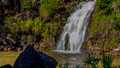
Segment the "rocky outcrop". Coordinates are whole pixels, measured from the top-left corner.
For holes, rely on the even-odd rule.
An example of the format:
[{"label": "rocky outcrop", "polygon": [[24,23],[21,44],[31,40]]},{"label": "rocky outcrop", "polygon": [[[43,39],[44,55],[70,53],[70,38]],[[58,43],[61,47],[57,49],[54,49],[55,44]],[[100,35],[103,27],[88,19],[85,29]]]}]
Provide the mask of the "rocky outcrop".
[{"label": "rocky outcrop", "polygon": [[20,5],[20,1],[18,0],[0,0],[0,6],[5,10],[14,10],[19,12],[21,8]]},{"label": "rocky outcrop", "polygon": [[32,46],[28,46],[19,56],[15,62],[14,67],[15,68],[56,68],[57,64],[58,64],[56,60],[53,58],[41,52],[37,51],[34,50]]},{"label": "rocky outcrop", "polygon": [[65,3],[68,3],[64,6],[63,5],[55,9],[55,11],[53,15],[55,15],[51,17],[54,17],[52,19],[56,20],[57,19],[58,20],[65,21],[70,14],[73,10],[75,5],[77,5],[79,3],[75,1],[71,2],[67,1],[67,2],[65,0]]},{"label": "rocky outcrop", "polygon": [[39,16],[39,13],[33,10],[27,10],[23,11],[20,13],[14,16],[16,20],[26,20],[31,19],[32,20],[37,16]]},{"label": "rocky outcrop", "polygon": [[[34,45],[34,48],[37,49],[41,50],[45,50],[46,48],[51,49],[55,48],[55,42],[57,41],[60,34],[67,18],[73,10],[74,6],[78,4],[78,1],[74,0],[70,1],[72,0],[63,0],[64,5],[62,5],[58,6],[50,16],[45,18],[44,21],[47,23],[53,21],[60,21],[60,23],[54,24],[53,23],[55,22],[48,24],[47,24],[50,28],[51,29],[55,29],[55,33],[51,35],[48,35],[46,40],[45,38],[44,40],[44,31],[43,33],[41,29],[39,36],[35,35],[34,30],[33,32],[30,30],[25,29],[25,32],[22,32],[22,30],[20,28],[21,25],[15,23],[19,20],[25,20],[32,19],[30,20],[37,19],[42,19],[43,17],[38,15],[41,13],[39,12],[38,7],[39,7],[41,3],[40,0],[34,0],[34,2],[31,2],[33,7],[28,9],[21,9],[21,6],[20,1],[22,4],[22,1],[18,0],[0,0],[0,23],[7,19],[10,16],[12,16],[14,20],[14,23],[10,23],[10,25],[9,25],[4,28],[0,26],[0,33],[1,31],[0,38],[1,36],[0,41],[0,51],[9,51],[14,50],[21,51],[22,49],[24,50],[27,46],[28,45]],[[17,33],[16,35],[18,36],[9,36],[9,39],[7,35],[11,33],[10,28],[11,28],[14,27],[17,29]],[[7,24],[2,24],[5,25]],[[24,35],[26,36],[21,36]]]},{"label": "rocky outcrop", "polygon": [[0,0],[0,23],[4,23],[3,22],[5,18],[5,17],[10,16],[16,15],[15,14],[17,11],[19,13],[21,10],[21,5],[19,0]]}]

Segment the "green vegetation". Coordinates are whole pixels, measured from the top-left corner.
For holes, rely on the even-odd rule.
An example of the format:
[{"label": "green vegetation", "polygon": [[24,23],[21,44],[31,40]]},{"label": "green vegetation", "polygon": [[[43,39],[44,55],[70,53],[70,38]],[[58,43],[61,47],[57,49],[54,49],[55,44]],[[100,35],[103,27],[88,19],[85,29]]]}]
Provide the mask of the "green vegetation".
[{"label": "green vegetation", "polygon": [[31,0],[25,0],[21,1],[21,8],[24,9],[29,9],[33,7],[32,4]]},{"label": "green vegetation", "polygon": [[60,6],[62,4],[61,0],[41,0],[41,4],[39,8],[40,14],[40,16],[44,16],[45,17],[51,15],[51,12],[52,14],[55,8]]},{"label": "green vegetation", "polygon": [[33,19],[35,20],[30,20],[24,21],[26,20],[17,21],[16,25],[17,23],[17,26],[19,26],[23,33],[29,33],[29,31],[30,31],[36,35],[40,34],[41,29],[43,28],[44,22],[45,21],[41,20]]},{"label": "green vegetation", "polygon": [[14,22],[14,18],[11,16],[7,18],[8,19],[4,21],[4,23],[9,24],[9,25],[13,23]]},{"label": "green vegetation", "polygon": [[44,39],[48,38],[47,37],[47,35],[51,35],[56,34],[57,30],[56,28],[51,28],[53,27],[47,26],[51,23],[55,24],[53,25],[61,23],[61,21],[57,21],[45,22],[45,21],[40,19],[28,20],[22,20],[18,21],[20,20],[14,21],[16,22],[15,25],[10,26],[10,24],[11,23],[13,22],[13,18],[12,20],[11,17],[9,18],[4,22],[8,25],[9,25],[8,28],[9,26],[10,31],[10,33],[8,33],[7,38],[9,38],[11,36],[17,37],[22,36],[18,34],[21,34],[22,32],[22,35],[28,35],[28,34],[31,35],[37,35],[35,36],[42,34],[40,33],[44,33],[43,36]]},{"label": "green vegetation", "polygon": [[98,58],[92,57],[89,55],[88,59],[85,61],[85,65],[86,67],[84,68],[98,68],[98,64],[102,63],[101,64],[101,66],[100,64],[101,68],[115,68],[113,67],[112,67],[113,59],[111,55],[105,55],[104,50],[103,51],[102,58]]},{"label": "green vegetation", "polygon": [[68,68],[69,66],[69,64],[63,64],[65,65],[60,64],[56,67],[59,68]]},{"label": "green vegetation", "polygon": [[[17,37],[21,37],[22,35],[26,36],[24,35],[33,35],[37,36],[40,35],[38,36],[42,35],[43,38],[46,39],[48,35],[53,35],[54,33],[54,36],[57,32],[58,30],[57,28],[59,27],[52,27],[48,24],[59,25],[61,25],[66,23],[66,20],[63,21],[60,19],[48,21],[46,21],[47,18],[51,16],[51,15],[55,13],[55,9],[58,7],[63,6],[67,9],[68,9],[70,8],[66,8],[65,5],[64,6],[62,0],[39,0],[41,1],[37,1],[41,4],[38,6],[38,10],[36,11],[38,11],[40,16],[38,17],[41,19],[35,18],[33,20],[27,19],[29,20],[19,20],[13,19],[15,18],[11,16],[6,19],[7,20],[3,22],[6,23],[6,26],[7,24],[10,31],[7,36],[7,38],[12,37],[10,36]],[[21,8],[24,9],[32,9],[33,7],[33,0],[21,0]],[[75,0],[78,1],[86,1],[84,0]],[[74,7],[69,7],[72,8]]]},{"label": "green vegetation", "polygon": [[110,8],[112,2],[114,1],[112,0],[97,0],[97,8],[100,10],[102,10],[102,13],[105,14],[110,14],[112,10],[111,6]]},{"label": "green vegetation", "polygon": [[[48,25],[51,24],[57,25],[57,24],[61,25],[61,23],[66,23],[63,21],[59,20],[45,21],[46,20],[46,16],[47,17],[54,13],[54,10],[58,7],[62,5],[62,1],[60,0],[40,0],[40,4],[41,3],[38,8],[40,10],[38,11],[40,15],[40,16],[38,17],[42,19],[34,18],[33,20],[27,19],[29,20],[15,20],[12,16],[7,18],[6,21],[4,21],[8,27],[10,31],[10,33],[8,33],[7,38],[12,37],[10,36],[18,37],[18,36],[20,37],[22,35],[33,35],[38,36],[38,35],[40,36],[43,32],[43,38],[46,38],[48,34],[49,35],[56,34],[56,33],[58,29],[57,30],[58,26],[57,28],[53,28]],[[21,8],[24,9],[32,9],[33,7],[32,2],[34,1],[32,0],[21,0]]]},{"label": "green vegetation", "polygon": [[112,68],[113,58],[110,56],[103,56],[102,63],[103,63],[103,67],[106,68]]},{"label": "green vegetation", "polygon": [[116,46],[119,41],[119,38],[113,38],[110,42],[111,46],[109,47],[112,49],[118,47]]},{"label": "green vegetation", "polygon": [[101,59],[99,58],[91,57],[89,54],[89,58],[85,61],[85,66],[89,67],[90,64],[92,68],[98,68],[96,66]]},{"label": "green vegetation", "polygon": [[115,20],[115,22],[113,22],[114,29],[117,31],[120,31],[120,19],[116,19],[118,20]]},{"label": "green vegetation", "polygon": [[[106,41],[104,42],[106,50],[111,50],[118,47],[118,42],[114,42],[115,38],[114,40],[114,37],[119,37],[120,27],[120,19],[119,21],[120,17],[120,15],[119,6],[118,8],[120,0],[97,0],[97,1],[94,12],[93,13],[91,20],[91,22],[88,28],[88,37],[87,36],[86,38],[86,42],[90,39],[88,38],[89,36],[98,37],[100,37],[94,41],[96,41],[93,45],[93,46],[97,46],[96,45],[100,47],[102,47],[100,46],[104,43],[100,41],[102,40],[103,39]],[[102,36],[105,35],[104,37]],[[100,38],[101,40],[99,40]],[[98,42],[100,43],[97,43]]]}]

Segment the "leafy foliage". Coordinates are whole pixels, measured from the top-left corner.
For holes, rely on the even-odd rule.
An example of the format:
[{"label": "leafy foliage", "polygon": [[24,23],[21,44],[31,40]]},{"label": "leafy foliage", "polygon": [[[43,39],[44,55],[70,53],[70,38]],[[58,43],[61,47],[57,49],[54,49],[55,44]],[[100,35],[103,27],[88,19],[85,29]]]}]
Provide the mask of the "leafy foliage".
[{"label": "leafy foliage", "polygon": [[32,8],[32,5],[31,0],[25,0],[21,1],[21,8],[24,9],[28,9]]},{"label": "leafy foliage", "polygon": [[85,64],[93,66],[91,67],[93,68],[98,68],[96,67],[97,63],[102,59],[93,57],[92,58],[89,54],[89,58],[85,61]]},{"label": "leafy foliage", "polygon": [[41,4],[39,8],[40,14],[42,16],[49,16],[52,12],[53,14],[54,9],[59,6],[60,6],[61,2],[62,4],[61,0],[41,0]]},{"label": "leafy foliage", "polygon": [[113,24],[114,28],[116,31],[120,31],[120,19],[117,19]]},{"label": "leafy foliage", "polygon": [[4,23],[9,24],[13,23],[14,21],[13,17],[11,16],[7,18],[8,19],[4,21]]},{"label": "leafy foliage", "polygon": [[97,8],[100,10],[104,10],[102,11],[104,14],[108,14],[112,12],[112,8],[110,6],[113,0],[97,0]]},{"label": "leafy foliage", "polygon": [[102,59],[103,67],[106,68],[112,68],[113,59],[111,55],[106,56],[104,52],[104,49],[103,51],[103,55],[102,53],[103,58]]},{"label": "leafy foliage", "polygon": [[[101,62],[102,60],[102,65],[100,65],[104,67],[102,68],[114,68],[112,67],[113,59],[111,55],[105,55],[104,49],[103,48],[102,57],[103,58],[99,58],[91,57],[89,54],[89,58],[85,61],[85,64],[93,66],[91,67],[93,68],[97,68],[96,66],[100,60]],[[89,67],[89,66],[88,65],[88,67]]]},{"label": "leafy foliage", "polygon": [[28,33],[30,31],[36,35],[39,35],[41,30],[42,30],[42,29],[44,25],[44,21],[43,20],[39,20],[35,19],[34,20],[30,21],[32,20],[23,21],[25,20],[17,21],[17,25],[19,26],[20,24],[20,28],[22,31],[23,32],[27,33],[26,32]]}]

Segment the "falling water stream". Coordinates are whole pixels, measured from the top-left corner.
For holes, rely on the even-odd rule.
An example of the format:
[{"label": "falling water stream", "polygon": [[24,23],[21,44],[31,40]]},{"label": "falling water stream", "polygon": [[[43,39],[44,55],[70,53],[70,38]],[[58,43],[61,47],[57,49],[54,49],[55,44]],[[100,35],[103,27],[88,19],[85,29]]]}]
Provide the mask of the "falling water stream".
[{"label": "falling water stream", "polygon": [[84,41],[86,30],[87,26],[89,22],[89,18],[91,14],[91,13],[94,9],[96,2],[96,0],[92,1],[84,2],[82,2],[76,6],[74,10],[75,10],[70,16],[67,20],[67,23],[64,27],[63,31],[57,44],[56,51],[60,52],[69,53],[76,53],[80,52],[80,50],[81,46]]}]

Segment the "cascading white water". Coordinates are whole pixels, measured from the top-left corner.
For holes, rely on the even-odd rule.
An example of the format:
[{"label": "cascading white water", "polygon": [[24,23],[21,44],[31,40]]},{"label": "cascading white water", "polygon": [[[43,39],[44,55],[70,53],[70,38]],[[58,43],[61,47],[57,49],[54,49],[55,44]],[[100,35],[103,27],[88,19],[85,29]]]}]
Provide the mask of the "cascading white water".
[{"label": "cascading white water", "polygon": [[67,24],[65,26],[60,38],[59,42],[58,40],[56,51],[61,52],[69,53],[73,53],[80,52],[80,50],[81,46],[84,41],[85,34],[87,26],[89,22],[89,18],[91,13],[94,9],[96,2],[96,0],[94,1],[82,2],[76,6],[75,10],[74,8],[75,12],[73,12],[69,18],[68,17]]}]

